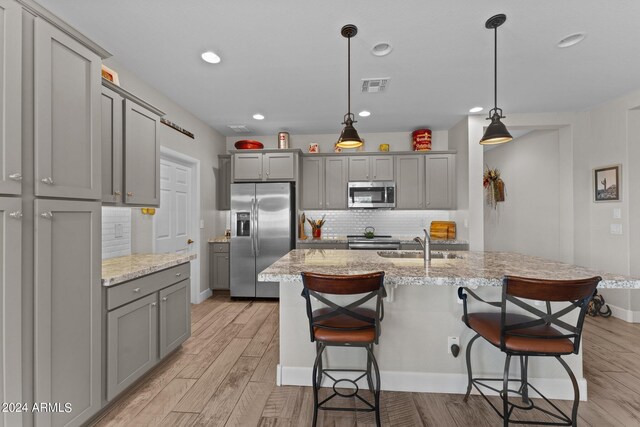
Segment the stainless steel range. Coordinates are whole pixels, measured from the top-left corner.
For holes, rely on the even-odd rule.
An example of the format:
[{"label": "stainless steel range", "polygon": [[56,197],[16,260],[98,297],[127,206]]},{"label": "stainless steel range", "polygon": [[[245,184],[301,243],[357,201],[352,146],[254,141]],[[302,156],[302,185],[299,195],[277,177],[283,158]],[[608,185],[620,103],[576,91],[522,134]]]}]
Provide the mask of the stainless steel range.
[{"label": "stainless steel range", "polygon": [[367,238],[362,235],[347,235],[349,249],[368,250],[400,250],[400,240],[392,238],[391,236],[376,236],[372,238]]}]

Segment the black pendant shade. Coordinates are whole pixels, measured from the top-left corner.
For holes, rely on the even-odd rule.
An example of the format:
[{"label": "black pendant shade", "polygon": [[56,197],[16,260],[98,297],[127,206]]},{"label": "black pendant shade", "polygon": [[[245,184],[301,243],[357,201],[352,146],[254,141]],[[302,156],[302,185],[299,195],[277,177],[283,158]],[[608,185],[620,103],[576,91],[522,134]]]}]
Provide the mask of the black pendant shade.
[{"label": "black pendant shade", "polygon": [[485,28],[494,30],[494,108],[489,111],[489,117],[486,119],[491,121],[479,143],[483,145],[492,145],[506,143],[513,139],[506,127],[501,121],[502,116],[502,109],[497,107],[497,28],[503,24],[506,20],[506,15],[500,14],[490,18],[486,21]]},{"label": "black pendant shade", "polygon": [[350,39],[356,35],[358,30],[356,26],[352,24],[348,24],[342,27],[341,32],[342,36],[348,39],[348,112],[344,117],[343,125],[345,125],[337,142],[336,146],[343,148],[355,148],[360,147],[363,143],[356,130],[353,125],[355,116],[350,112]]}]

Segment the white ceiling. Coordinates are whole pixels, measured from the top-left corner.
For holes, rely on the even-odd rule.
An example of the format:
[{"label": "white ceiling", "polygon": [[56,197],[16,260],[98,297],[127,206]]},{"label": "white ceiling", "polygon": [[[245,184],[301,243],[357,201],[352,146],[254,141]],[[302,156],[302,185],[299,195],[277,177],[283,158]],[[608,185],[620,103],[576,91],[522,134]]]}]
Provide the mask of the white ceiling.
[{"label": "white ceiling", "polygon": [[[286,130],[296,134],[339,133],[346,108],[346,40],[339,33],[345,23],[357,24],[360,33],[352,40],[352,111],[369,110],[373,114],[355,124],[359,132],[408,131],[424,126],[445,131],[467,114],[470,106],[485,106],[484,115],[493,103],[493,32],[484,28],[485,20],[496,13],[506,13],[507,21],[499,30],[499,86],[498,103],[506,115],[517,113],[584,110],[640,87],[640,0],[538,0],[534,1],[404,0],[400,3],[382,0],[188,0],[38,0],[44,5],[114,54],[116,60],[225,135],[234,135],[228,124],[247,124],[258,136]],[[361,77],[391,77],[384,94],[363,94],[358,91]],[[556,47],[557,42],[568,34],[586,30],[587,38],[581,43],[565,50]],[[381,40],[393,44],[392,54],[377,58],[369,50]],[[209,65],[200,60],[200,52],[214,49],[223,59],[219,65]],[[251,119],[257,111],[267,116],[261,123]]]}]

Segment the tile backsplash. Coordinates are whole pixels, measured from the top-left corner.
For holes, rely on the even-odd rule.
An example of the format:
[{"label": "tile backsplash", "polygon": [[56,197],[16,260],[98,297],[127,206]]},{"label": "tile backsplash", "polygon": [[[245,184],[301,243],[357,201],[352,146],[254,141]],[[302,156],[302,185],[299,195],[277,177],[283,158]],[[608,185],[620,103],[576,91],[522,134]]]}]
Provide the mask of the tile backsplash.
[{"label": "tile backsplash", "polygon": [[[431,221],[438,220],[451,220],[451,211],[431,211],[379,210],[367,210],[323,211],[308,210],[304,211],[307,218],[320,219],[326,213],[325,224],[321,230],[324,237],[344,236],[351,234],[362,234],[367,226],[373,226],[377,235],[390,235],[398,237],[417,236],[422,235],[422,229],[429,228]],[[305,229],[306,235],[311,235],[310,226],[307,222]]]},{"label": "tile backsplash", "polygon": [[131,254],[131,209],[118,207],[102,207],[102,258],[105,259],[129,255]]}]

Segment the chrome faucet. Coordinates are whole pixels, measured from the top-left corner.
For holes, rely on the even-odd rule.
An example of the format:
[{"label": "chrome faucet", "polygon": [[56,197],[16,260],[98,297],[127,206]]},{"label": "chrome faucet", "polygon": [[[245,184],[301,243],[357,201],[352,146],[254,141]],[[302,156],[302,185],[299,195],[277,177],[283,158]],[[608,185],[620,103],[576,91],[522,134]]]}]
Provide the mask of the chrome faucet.
[{"label": "chrome faucet", "polygon": [[423,249],[423,255],[425,263],[431,260],[431,241],[430,236],[427,231],[426,229],[423,229],[425,237],[423,239],[419,237],[415,237],[413,240],[419,243]]}]

